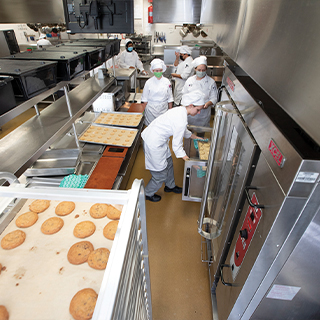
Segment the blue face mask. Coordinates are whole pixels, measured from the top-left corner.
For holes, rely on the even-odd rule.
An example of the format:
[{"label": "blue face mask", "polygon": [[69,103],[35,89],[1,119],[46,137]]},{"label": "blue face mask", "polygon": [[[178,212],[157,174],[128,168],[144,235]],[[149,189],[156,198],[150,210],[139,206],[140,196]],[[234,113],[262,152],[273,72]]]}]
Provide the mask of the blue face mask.
[{"label": "blue face mask", "polygon": [[196,71],[196,75],[200,78],[202,78],[206,75],[206,71],[201,71],[203,72],[200,71]]},{"label": "blue face mask", "polygon": [[128,52],[132,52],[133,51],[133,47],[129,47],[127,48]]}]

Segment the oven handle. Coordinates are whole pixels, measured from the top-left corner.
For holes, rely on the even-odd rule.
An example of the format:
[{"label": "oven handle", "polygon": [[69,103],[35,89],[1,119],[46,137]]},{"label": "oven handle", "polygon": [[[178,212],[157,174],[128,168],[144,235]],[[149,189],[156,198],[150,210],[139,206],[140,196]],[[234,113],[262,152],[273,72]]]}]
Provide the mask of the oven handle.
[{"label": "oven handle", "polygon": [[223,285],[228,286],[235,286],[234,284],[227,282],[224,281],[223,274],[223,268],[226,267],[230,267],[228,268],[232,267],[228,264],[222,264],[220,267],[221,281]]},{"label": "oven handle", "polygon": [[187,168],[186,173],[185,185],[185,189],[184,196],[188,196],[189,192],[189,188],[190,172],[190,168]]},{"label": "oven handle", "polygon": [[245,186],[244,190],[246,195],[247,200],[250,206],[256,209],[260,208],[261,209],[266,207],[263,205],[256,204],[252,203],[248,190],[258,190],[258,188],[253,186]]}]

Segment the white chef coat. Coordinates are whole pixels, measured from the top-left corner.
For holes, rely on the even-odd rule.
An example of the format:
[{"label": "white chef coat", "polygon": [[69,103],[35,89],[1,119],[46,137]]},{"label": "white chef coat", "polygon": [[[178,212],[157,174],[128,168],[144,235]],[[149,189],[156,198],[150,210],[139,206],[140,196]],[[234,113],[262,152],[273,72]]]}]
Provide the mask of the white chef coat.
[{"label": "white chef coat", "polygon": [[[217,101],[217,87],[215,82],[212,78],[207,75],[200,80],[196,80],[196,74],[186,80],[186,82],[182,90],[182,94],[188,93],[197,90],[199,90],[204,93],[204,101],[206,102],[211,101],[214,106]],[[209,127],[210,125],[211,111],[211,107],[201,110],[200,113],[194,116],[188,116],[188,124],[191,125],[204,126]]]},{"label": "white chef coat", "polygon": [[180,74],[182,79],[175,77],[172,78],[175,80],[174,99],[175,104],[178,105],[180,104],[182,96],[182,90],[185,83],[188,78],[193,74],[194,70],[192,66],[192,62],[193,60],[191,56],[189,56],[183,61],[179,62],[175,74]]},{"label": "white chef coat", "polygon": [[127,69],[132,66],[132,67],[136,67],[141,70],[144,70],[143,65],[136,51],[128,52],[125,50],[120,54],[119,63],[119,67],[122,68]]},{"label": "white chef coat", "polygon": [[41,39],[37,41],[37,49],[40,49],[45,46],[49,46],[52,45],[50,41],[46,39]]},{"label": "white chef coat", "polygon": [[177,158],[183,158],[186,154],[183,148],[183,138],[190,138],[192,134],[191,131],[187,130],[187,111],[185,107],[176,107],[169,110],[157,118],[143,131],[141,136],[144,141],[145,161],[145,168],[152,171],[163,171],[167,166],[167,160],[171,155],[168,142],[170,137],[173,136],[172,143],[172,148]]},{"label": "white chef coat", "polygon": [[142,102],[147,102],[145,113],[145,124],[148,125],[156,118],[168,110],[168,103],[173,102],[173,96],[172,91],[171,84],[169,80],[163,76],[159,79],[154,76],[147,80],[144,87],[141,99]]}]

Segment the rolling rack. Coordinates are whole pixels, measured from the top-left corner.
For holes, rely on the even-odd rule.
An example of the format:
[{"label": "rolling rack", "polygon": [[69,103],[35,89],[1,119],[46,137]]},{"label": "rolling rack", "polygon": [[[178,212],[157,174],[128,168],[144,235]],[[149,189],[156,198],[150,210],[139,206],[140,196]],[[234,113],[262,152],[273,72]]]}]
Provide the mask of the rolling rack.
[{"label": "rolling rack", "polygon": [[123,206],[118,228],[112,247],[107,267],[104,273],[97,301],[92,319],[97,320],[126,319],[135,319],[152,320],[152,314],[148,246],[147,239],[145,197],[143,180],[135,180],[130,190],[101,190],[62,188],[27,188],[19,183],[14,175],[1,172],[0,179],[6,180],[11,184],[7,187],[0,187],[0,222],[1,232],[10,222],[16,213],[14,209],[21,199],[39,199],[99,203],[119,204]]}]

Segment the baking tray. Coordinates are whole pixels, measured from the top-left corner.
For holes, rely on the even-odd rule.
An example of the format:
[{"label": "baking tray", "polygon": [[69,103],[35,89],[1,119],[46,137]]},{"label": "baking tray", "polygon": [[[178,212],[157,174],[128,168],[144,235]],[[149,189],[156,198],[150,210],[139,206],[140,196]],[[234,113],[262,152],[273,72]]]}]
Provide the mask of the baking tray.
[{"label": "baking tray", "polygon": [[95,119],[94,123],[102,125],[108,125],[124,127],[130,127],[134,128],[138,127],[140,123],[143,116],[141,113],[115,112],[103,112]]},{"label": "baking tray", "polygon": [[[79,140],[83,142],[90,143],[108,145],[124,147],[131,147],[132,144],[139,130],[135,129],[129,128],[100,125],[93,124],[88,128],[80,135]],[[130,132],[131,134],[124,139],[124,134],[128,134]],[[124,141],[128,140],[130,141]]]},{"label": "baking tray", "polygon": [[[95,219],[90,216],[89,211],[92,203],[76,203],[75,209],[71,214],[61,217],[64,221],[64,227],[54,235],[45,235],[40,230],[42,223],[49,218],[56,216],[55,208],[60,201],[51,201],[50,207],[45,211],[38,214],[38,221],[31,227],[21,229],[15,226],[15,221],[20,214],[29,211],[29,204],[34,200],[28,199],[19,212],[6,228],[0,236],[0,240],[9,232],[19,229],[26,233],[26,241],[21,245],[11,250],[5,250],[0,247],[0,263],[5,267],[0,276],[1,304],[6,306],[10,315],[10,320],[36,320],[73,319],[69,312],[69,304],[75,293],[84,288],[91,288],[99,293],[100,288],[105,270],[97,270],[92,268],[86,263],[75,265],[69,263],[67,256],[69,248],[75,243],[81,241],[90,241],[95,249],[103,247],[112,250],[113,241],[103,237],[103,228],[110,221],[107,217],[100,219]],[[76,224],[86,220],[92,221],[96,226],[96,230],[94,234],[84,239],[76,238],[73,234],[73,230]],[[122,211],[122,206],[114,205]]]}]

